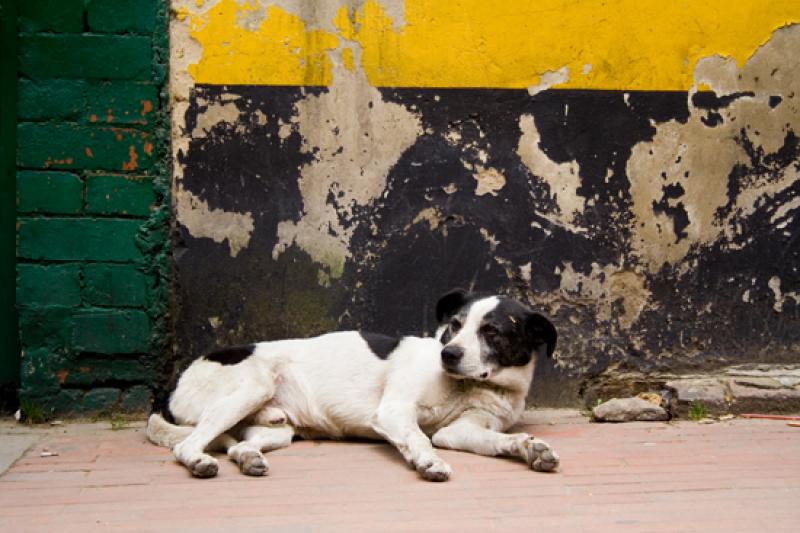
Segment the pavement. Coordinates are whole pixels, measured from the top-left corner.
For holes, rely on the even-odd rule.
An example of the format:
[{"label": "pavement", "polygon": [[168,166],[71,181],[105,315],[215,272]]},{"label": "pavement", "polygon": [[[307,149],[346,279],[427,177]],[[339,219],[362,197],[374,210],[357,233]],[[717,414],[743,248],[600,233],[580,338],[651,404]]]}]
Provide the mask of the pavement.
[{"label": "pavement", "polygon": [[269,454],[270,474],[262,478],[245,477],[223,456],[218,477],[206,480],[194,479],[173,458],[169,450],[146,443],[142,422],[131,423],[126,429],[112,430],[109,422],[74,424],[42,428],[0,422],[0,456],[22,455],[0,478],[0,532],[168,531],[305,532],[328,531],[640,531],[800,531],[800,429],[783,421],[737,419],[705,425],[687,421],[664,423],[593,424],[574,410],[527,411],[521,428],[551,443],[561,456],[562,466],[556,474],[530,472],[522,462],[443,450],[441,454],[455,470],[449,483],[427,483],[404,465],[397,452],[384,443],[362,442],[303,441]]}]

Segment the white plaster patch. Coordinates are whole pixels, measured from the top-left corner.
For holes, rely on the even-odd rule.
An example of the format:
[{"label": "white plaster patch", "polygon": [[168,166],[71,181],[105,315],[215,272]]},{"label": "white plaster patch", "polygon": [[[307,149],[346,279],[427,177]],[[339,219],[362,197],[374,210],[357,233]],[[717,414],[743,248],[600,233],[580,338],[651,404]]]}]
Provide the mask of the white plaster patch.
[{"label": "white plaster patch", "polygon": [[533,96],[554,86],[567,82],[569,79],[569,68],[565,66],[555,71],[545,71],[539,78],[539,83],[535,85],[531,85],[527,89],[530,96]]},{"label": "white plaster patch", "polygon": [[[401,105],[383,101],[380,92],[369,84],[362,71],[351,72],[343,66],[340,49],[331,54],[334,70],[333,83],[326,93],[310,95],[296,104],[298,130],[302,138],[301,151],[313,155],[314,160],[301,168],[299,187],[304,203],[303,215],[298,221],[284,220],[278,224],[278,242],[273,250],[273,258],[277,258],[289,245],[295,244],[308,253],[314,260],[328,268],[332,277],[339,277],[350,254],[349,243],[358,223],[353,217],[355,208],[368,205],[383,194],[388,173],[404,152],[415,143],[422,131],[419,117]],[[335,198],[335,206],[328,202],[329,197]],[[346,226],[342,219],[352,223]]]},{"label": "white plaster patch", "polygon": [[506,184],[506,178],[500,172],[493,168],[487,168],[481,165],[476,165],[475,170],[472,177],[477,181],[475,193],[476,196],[482,196],[488,194],[496,197],[498,193]]},{"label": "white plaster patch", "polygon": [[230,255],[235,258],[241,250],[247,247],[254,228],[253,218],[251,212],[239,213],[210,208],[207,203],[192,193],[178,186],[175,192],[176,215],[178,220],[189,232],[194,238],[209,238],[218,243],[227,242],[230,249]]},{"label": "white plaster patch", "polygon": [[196,139],[205,138],[216,125],[224,123],[235,125],[239,122],[240,112],[235,103],[231,102],[227,103],[216,102],[208,104],[207,109],[197,114],[197,120],[195,128],[192,131],[192,138]]},{"label": "white plaster patch", "polygon": [[517,148],[517,153],[531,173],[545,181],[549,185],[550,193],[558,208],[557,213],[539,213],[546,219],[570,231],[577,233],[585,232],[584,228],[578,227],[575,222],[576,215],[580,213],[584,207],[585,199],[577,194],[577,190],[580,186],[579,165],[575,160],[562,163],[556,163],[549,158],[540,147],[541,138],[532,115],[524,114],[519,119],[519,127],[522,133]]},{"label": "white plaster patch", "polygon": [[[750,158],[737,140],[744,132],[754,149],[765,154],[775,153],[783,146],[787,133],[800,130],[800,53],[800,24],[777,29],[770,39],[752,55],[740,70],[732,59],[714,56],[697,61],[694,76],[696,86],[688,93],[690,116],[684,123],[673,120],[656,126],[657,132],[652,141],[639,143],[633,149],[627,164],[633,215],[631,226],[633,252],[655,273],[665,264],[680,264],[692,248],[707,246],[722,239],[730,241],[741,235],[741,220],[753,214],[759,206],[784,191],[800,178],[796,165],[750,172],[729,209],[722,217],[719,210],[729,204],[729,179],[734,167],[751,168]],[[719,96],[738,95],[729,105],[719,109],[720,121],[712,127],[704,123],[707,111],[693,106],[693,95],[701,84],[710,87]],[[681,197],[670,200],[672,207],[681,203],[688,217],[688,224],[679,240],[675,234],[673,218],[662,212],[655,212],[652,205],[661,202],[666,186],[682,191]],[[781,96],[782,102],[774,109],[768,104],[772,96]],[[776,214],[782,214],[793,207],[778,207]],[[690,268],[682,263],[679,272],[686,272]]]}]

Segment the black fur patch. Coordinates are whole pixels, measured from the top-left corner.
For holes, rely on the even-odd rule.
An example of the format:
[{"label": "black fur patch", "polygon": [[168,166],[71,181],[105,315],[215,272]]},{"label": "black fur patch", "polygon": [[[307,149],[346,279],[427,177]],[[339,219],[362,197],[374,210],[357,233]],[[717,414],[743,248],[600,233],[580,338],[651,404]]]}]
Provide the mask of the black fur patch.
[{"label": "black fur patch", "polygon": [[552,356],[556,341],[556,334],[555,329],[549,321],[541,315],[533,312],[523,305],[513,300],[506,298],[501,298],[497,306],[485,315],[480,328],[479,333],[484,339],[491,350],[487,357],[494,360],[501,366],[523,366],[529,363],[540,347],[546,346],[548,356]]},{"label": "black fur patch", "polygon": [[214,351],[204,356],[206,360],[219,363],[223,365],[235,365],[247,359],[255,350],[255,345],[252,345],[228,347]]},{"label": "black fur patch", "polygon": [[386,360],[399,343],[401,339],[385,335],[366,332],[359,332],[360,336],[366,341],[370,349],[379,359]]}]

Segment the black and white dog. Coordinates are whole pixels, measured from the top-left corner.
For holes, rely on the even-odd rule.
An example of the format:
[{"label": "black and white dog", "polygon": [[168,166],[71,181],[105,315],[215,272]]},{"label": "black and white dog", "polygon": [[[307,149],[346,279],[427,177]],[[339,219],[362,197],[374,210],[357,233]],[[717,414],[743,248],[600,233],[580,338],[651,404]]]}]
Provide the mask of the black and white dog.
[{"label": "black and white dog", "polygon": [[399,339],[351,331],[332,333],[309,339],[273,341],[215,352],[194,361],[182,374],[168,404],[171,413],[180,426],[169,423],[159,414],[150,415],[146,432],[151,442],[173,448],[174,456],[197,477],[216,476],[219,463],[205,451],[222,447],[246,475],[263,475],[269,469],[262,453],[288,446],[295,435],[304,438],[363,437],[385,439],[398,449],[406,461],[427,480],[444,481],[450,477],[452,468],[437,455],[433,446],[483,454],[519,457],[536,471],[553,471],[559,464],[558,455],[543,441],[524,433],[505,434],[523,412],[538,352],[552,356],[558,335],[550,321],[514,300],[500,296],[480,297],[458,288],[439,299],[435,312],[439,323],[435,338],[405,337]]}]

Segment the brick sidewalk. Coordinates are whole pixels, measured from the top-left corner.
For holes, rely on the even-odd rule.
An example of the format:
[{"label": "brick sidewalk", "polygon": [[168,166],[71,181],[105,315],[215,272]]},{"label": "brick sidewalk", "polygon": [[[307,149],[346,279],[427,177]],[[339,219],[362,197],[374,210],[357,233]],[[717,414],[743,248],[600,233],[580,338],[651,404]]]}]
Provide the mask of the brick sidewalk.
[{"label": "brick sidewalk", "polygon": [[[146,443],[141,423],[122,431],[111,431],[108,424],[75,424],[43,431],[38,442],[0,480],[0,531],[289,531],[543,531],[796,531],[800,529],[800,430],[777,421],[737,420],[705,426],[689,422],[608,425],[590,424],[572,412],[546,411],[526,414],[526,429],[553,444],[563,459],[560,473],[539,475],[518,462],[445,451],[440,453],[455,468],[452,480],[441,485],[420,480],[388,445],[377,443],[297,442],[288,449],[269,454],[271,473],[265,478],[246,478],[228,460],[222,460],[219,477],[208,480],[192,479],[184,468],[174,463],[169,451]],[[58,457],[40,457],[42,449],[58,452]],[[4,425],[0,432],[21,431]]]}]

